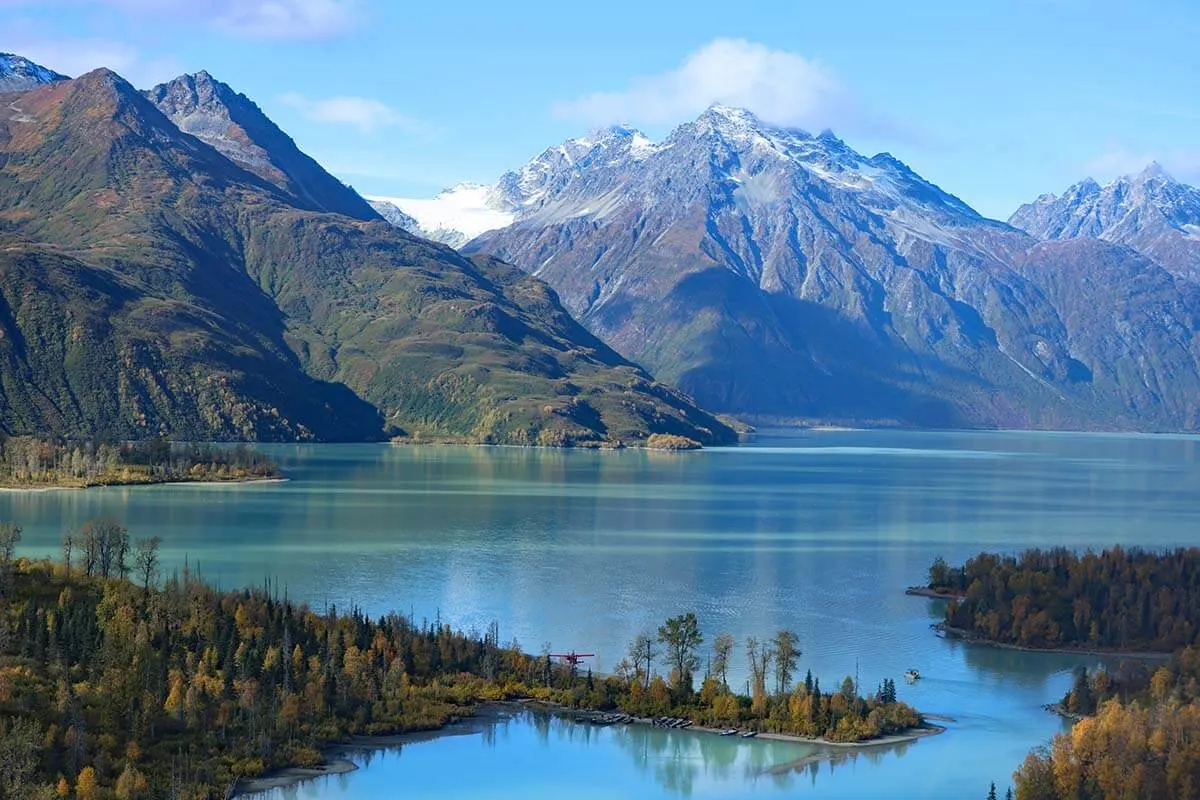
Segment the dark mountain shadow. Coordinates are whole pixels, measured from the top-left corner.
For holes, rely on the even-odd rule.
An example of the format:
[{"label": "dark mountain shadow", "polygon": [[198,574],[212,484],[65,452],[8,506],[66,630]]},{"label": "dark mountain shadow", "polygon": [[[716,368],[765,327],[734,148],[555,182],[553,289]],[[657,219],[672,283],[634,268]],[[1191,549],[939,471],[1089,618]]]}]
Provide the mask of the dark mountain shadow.
[{"label": "dark mountain shadow", "polygon": [[[652,340],[639,356],[653,370],[673,360],[689,365],[673,377],[679,387],[707,407],[783,417],[941,427],[961,426],[969,423],[956,406],[935,393],[934,381],[960,381],[982,386],[980,378],[941,364],[923,363],[895,339],[842,316],[826,306],[784,295],[767,293],[727,269],[715,268],[686,275],[651,313],[644,325],[667,331]],[[594,320],[600,329],[624,325],[648,313],[624,301],[609,304]]]}]

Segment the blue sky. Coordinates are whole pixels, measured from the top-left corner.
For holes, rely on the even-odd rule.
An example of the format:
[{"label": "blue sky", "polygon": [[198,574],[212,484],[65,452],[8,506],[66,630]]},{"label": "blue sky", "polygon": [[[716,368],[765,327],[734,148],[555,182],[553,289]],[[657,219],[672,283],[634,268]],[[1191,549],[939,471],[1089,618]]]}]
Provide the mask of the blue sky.
[{"label": "blue sky", "polygon": [[1195,0],[1006,0],[811,2],[807,0],[571,3],[518,0],[508,2],[372,0],[0,0],[0,50],[12,50],[71,75],[108,65],[141,87],[203,68],[248,95],[326,167],[364,193],[427,196],[456,181],[489,181],[552,144],[608,122],[630,122],[656,139],[715,100],[749,107],[764,117],[816,130],[829,127],[863,152],[889,151],[988,215],[1006,217],[1018,204],[1091,175],[1103,181],[1157,159],[1179,178],[1200,183],[1200,47],[1200,8]]}]

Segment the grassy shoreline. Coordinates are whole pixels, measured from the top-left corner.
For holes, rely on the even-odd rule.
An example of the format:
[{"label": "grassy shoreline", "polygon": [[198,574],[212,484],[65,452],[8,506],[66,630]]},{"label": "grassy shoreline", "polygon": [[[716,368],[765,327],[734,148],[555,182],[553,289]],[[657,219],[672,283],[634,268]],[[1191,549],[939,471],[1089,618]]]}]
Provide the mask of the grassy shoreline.
[{"label": "grassy shoreline", "polygon": [[289,482],[287,477],[277,476],[216,477],[208,478],[190,476],[174,478],[170,477],[158,479],[102,480],[77,482],[12,484],[8,483],[0,483],[0,492],[28,492],[67,491],[109,487],[129,487],[169,485],[190,485],[203,486],[225,484],[280,483]]}]

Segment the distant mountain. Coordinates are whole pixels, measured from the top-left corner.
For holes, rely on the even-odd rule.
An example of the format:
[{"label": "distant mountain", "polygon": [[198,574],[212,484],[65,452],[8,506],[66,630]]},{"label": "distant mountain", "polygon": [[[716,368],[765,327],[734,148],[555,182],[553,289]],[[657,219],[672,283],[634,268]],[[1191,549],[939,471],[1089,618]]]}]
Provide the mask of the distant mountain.
[{"label": "distant mountain", "polygon": [[333,212],[364,220],[378,218],[367,202],[353,190],[328,173],[314,160],[299,150],[295,143],[248,98],[202,71],[192,75],[185,75],[155,87],[146,93],[150,100],[183,131],[204,141],[238,164],[287,192],[298,206],[309,210]]},{"label": "distant mountain", "polygon": [[[411,218],[424,236],[457,248],[485,233],[507,227],[532,208],[540,197],[552,188],[551,184],[565,173],[588,161],[589,156],[618,155],[626,147],[633,153],[645,153],[653,145],[642,133],[625,126],[614,126],[597,131],[589,137],[572,139],[546,151],[516,172],[507,173],[493,186],[465,183],[453,186],[428,199],[376,196],[368,198],[373,203],[387,203]],[[399,225],[411,232],[416,232],[411,226]]]},{"label": "distant mountain", "polygon": [[1154,260],[1171,272],[1193,281],[1200,281],[1200,189],[1175,180],[1156,162],[1138,174],[1125,176],[1103,186],[1089,178],[1069,188],[1061,197],[1049,193],[1018,209],[1009,222],[1038,238],[1049,240],[1090,237],[1128,245]]},{"label": "distant mountain", "polygon": [[[707,442],[730,441],[729,428],[606,347],[571,319],[545,284],[491,258],[469,257],[394,229],[348,191],[340,191],[245,99],[201,74],[170,82],[144,96],[112,71],[101,70],[4,98],[20,113],[0,116],[0,428],[9,433],[106,434],[126,439],[155,434],[194,439],[368,439],[394,434],[424,439],[553,444],[635,443],[658,431]],[[194,136],[177,126],[155,103],[164,106]]]},{"label": "distant mountain", "polygon": [[[1007,224],[982,217],[964,202],[925,180],[891,155],[862,156],[829,131],[814,135],[765,123],[744,110],[715,106],[659,143],[621,126],[562,143],[473,195],[477,206],[514,219],[466,243],[463,252],[488,253],[522,267],[553,286],[570,311],[605,342],[714,409],[773,417],[854,423],[950,426],[1195,429],[1200,385],[1195,296],[1159,267],[1122,246],[1083,240],[1047,247]],[[1093,262],[1106,274],[1073,296],[1063,279]],[[417,205],[396,203],[425,227]],[[435,198],[424,217],[448,214]],[[1128,285],[1154,286],[1154,292],[1129,293]]]},{"label": "distant mountain", "polygon": [[40,86],[68,79],[68,77],[41,66],[21,56],[7,53],[0,53],[0,93],[25,91]]}]

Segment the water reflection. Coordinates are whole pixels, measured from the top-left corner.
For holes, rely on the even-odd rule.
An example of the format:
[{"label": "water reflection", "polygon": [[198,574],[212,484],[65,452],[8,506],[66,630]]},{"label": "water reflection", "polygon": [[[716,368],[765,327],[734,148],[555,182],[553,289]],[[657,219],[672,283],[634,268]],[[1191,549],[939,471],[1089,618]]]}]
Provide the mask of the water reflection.
[{"label": "water reflection", "polygon": [[[646,726],[598,727],[544,712],[520,711],[495,714],[464,724],[456,734],[392,748],[347,750],[344,754],[363,767],[358,772],[329,777],[259,795],[260,800],[297,800],[304,796],[343,800],[364,800],[381,786],[407,786],[406,796],[425,796],[420,789],[433,778],[440,797],[492,796],[488,791],[503,785],[503,796],[521,796],[535,800],[570,789],[572,794],[648,798],[745,797],[748,791],[756,795],[794,794],[793,789],[823,784],[844,768],[880,764],[903,755],[912,745],[904,743],[860,751],[767,740],[744,740],[703,732],[669,731]],[[522,754],[542,753],[533,771]]]}]

